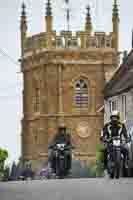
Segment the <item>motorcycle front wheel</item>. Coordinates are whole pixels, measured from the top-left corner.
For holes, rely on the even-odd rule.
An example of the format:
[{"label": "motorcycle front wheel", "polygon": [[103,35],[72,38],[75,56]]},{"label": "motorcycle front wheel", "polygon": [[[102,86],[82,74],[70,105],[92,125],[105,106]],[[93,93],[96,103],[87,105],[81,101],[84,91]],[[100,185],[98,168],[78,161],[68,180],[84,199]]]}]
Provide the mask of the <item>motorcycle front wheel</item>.
[{"label": "motorcycle front wheel", "polygon": [[118,179],[120,178],[121,162],[121,152],[119,151],[115,151],[115,178]]}]

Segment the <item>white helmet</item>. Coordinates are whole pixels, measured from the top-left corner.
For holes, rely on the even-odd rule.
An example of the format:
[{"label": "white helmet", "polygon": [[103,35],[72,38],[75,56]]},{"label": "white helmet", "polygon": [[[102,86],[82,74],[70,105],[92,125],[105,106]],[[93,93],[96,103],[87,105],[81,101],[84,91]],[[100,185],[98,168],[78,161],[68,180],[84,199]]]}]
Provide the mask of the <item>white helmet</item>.
[{"label": "white helmet", "polygon": [[113,117],[117,117],[119,120],[120,116],[119,111],[115,110],[113,111],[112,112],[110,117],[112,118]]}]

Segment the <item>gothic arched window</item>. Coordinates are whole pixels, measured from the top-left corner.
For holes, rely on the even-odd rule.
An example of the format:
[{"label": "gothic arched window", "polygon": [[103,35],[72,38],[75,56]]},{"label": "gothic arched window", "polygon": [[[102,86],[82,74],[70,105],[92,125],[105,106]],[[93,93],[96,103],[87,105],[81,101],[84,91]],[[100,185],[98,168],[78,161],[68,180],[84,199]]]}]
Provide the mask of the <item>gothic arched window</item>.
[{"label": "gothic arched window", "polygon": [[77,108],[88,108],[88,86],[86,82],[82,79],[81,79],[77,81],[75,85],[75,104]]}]

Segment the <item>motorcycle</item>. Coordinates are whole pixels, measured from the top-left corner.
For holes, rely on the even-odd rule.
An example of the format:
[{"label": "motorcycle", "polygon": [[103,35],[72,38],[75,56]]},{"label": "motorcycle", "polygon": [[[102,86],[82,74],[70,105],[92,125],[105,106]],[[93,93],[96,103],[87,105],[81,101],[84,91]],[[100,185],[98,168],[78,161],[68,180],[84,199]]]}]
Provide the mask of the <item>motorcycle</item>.
[{"label": "motorcycle", "polygon": [[119,179],[121,173],[125,167],[126,158],[124,158],[124,156],[121,150],[123,144],[122,143],[121,137],[119,136],[115,137],[114,136],[111,140],[111,142],[108,142],[107,146],[108,151],[107,156],[107,167],[108,173],[111,179],[115,178],[118,179]]},{"label": "motorcycle", "polygon": [[18,180],[23,181],[30,181],[34,179],[32,177],[28,177],[20,176],[19,175]]},{"label": "motorcycle", "polygon": [[28,181],[29,180],[33,180],[34,178],[34,171],[33,173],[32,169],[27,168],[23,170],[21,174],[18,178],[19,180],[23,180],[24,182],[24,180]]},{"label": "motorcycle", "polygon": [[41,180],[43,180],[50,179],[52,174],[51,172],[51,168],[47,166],[48,167],[44,168],[41,170],[39,175]]},{"label": "motorcycle", "polygon": [[58,144],[60,143],[57,143],[54,148],[55,156],[55,165],[54,169],[55,173],[58,178],[63,178],[68,175],[69,171],[68,165],[69,164],[67,163],[72,161],[68,161],[66,153],[68,151],[70,151],[70,146],[69,148],[66,144],[62,143]]}]

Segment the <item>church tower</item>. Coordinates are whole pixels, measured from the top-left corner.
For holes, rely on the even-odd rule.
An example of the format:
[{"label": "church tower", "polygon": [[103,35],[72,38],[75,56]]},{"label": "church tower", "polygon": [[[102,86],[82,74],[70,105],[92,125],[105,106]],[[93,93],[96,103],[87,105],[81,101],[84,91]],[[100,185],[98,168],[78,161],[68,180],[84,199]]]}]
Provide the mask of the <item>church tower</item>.
[{"label": "church tower", "polygon": [[25,7],[24,3],[22,6],[21,25],[21,47],[22,51],[21,58],[21,70],[23,74],[24,85],[23,90],[23,108],[22,131],[22,156],[23,162],[27,161],[31,161],[34,169],[37,170],[48,160],[48,146],[57,132],[60,124],[64,123],[68,131],[71,135],[72,141],[75,148],[73,152],[73,159],[77,159],[84,163],[89,164],[94,163],[96,159],[96,146],[99,141],[99,137],[100,131],[103,126],[103,122],[104,118],[103,113],[98,112],[100,108],[104,105],[104,97],[103,90],[106,83],[111,77],[118,64],[118,34],[118,25],[119,21],[117,5],[116,1],[114,1],[113,12],[113,32],[108,34],[104,32],[94,32],[92,27],[91,12],[90,6],[88,6],[84,24],[84,30],[78,31],[74,34],[69,30],[58,33],[54,30],[53,24],[52,5],[50,0],[47,0],[46,5],[45,26],[45,32],[40,33],[32,36],[28,36],[27,24]]}]

